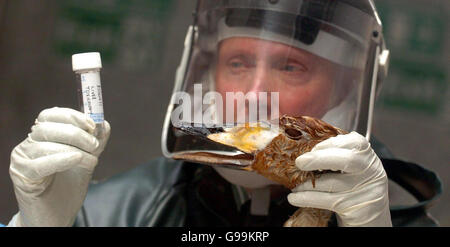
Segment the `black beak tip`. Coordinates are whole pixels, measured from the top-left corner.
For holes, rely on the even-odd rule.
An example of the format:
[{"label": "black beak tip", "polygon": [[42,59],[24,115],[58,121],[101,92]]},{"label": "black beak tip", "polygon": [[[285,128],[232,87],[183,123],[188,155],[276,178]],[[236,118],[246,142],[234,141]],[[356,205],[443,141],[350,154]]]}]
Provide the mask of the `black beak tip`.
[{"label": "black beak tip", "polygon": [[204,125],[199,125],[192,123],[184,123],[177,126],[179,127],[174,126],[174,129],[179,132],[189,135],[191,135],[198,136],[207,138],[206,137],[211,134],[224,132],[223,128],[219,126],[207,127]]}]

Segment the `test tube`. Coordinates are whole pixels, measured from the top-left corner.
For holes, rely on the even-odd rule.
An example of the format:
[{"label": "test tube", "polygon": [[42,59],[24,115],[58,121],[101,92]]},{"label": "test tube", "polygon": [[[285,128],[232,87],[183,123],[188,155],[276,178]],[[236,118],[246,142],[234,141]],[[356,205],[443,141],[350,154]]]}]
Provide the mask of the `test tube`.
[{"label": "test tube", "polygon": [[100,72],[102,66],[100,54],[99,52],[90,52],[88,53],[81,53],[72,55],[72,66],[76,76],[79,106],[80,111],[83,112],[95,121],[96,127],[94,133],[97,137],[102,135],[104,130],[104,121],[103,100],[101,87]]}]

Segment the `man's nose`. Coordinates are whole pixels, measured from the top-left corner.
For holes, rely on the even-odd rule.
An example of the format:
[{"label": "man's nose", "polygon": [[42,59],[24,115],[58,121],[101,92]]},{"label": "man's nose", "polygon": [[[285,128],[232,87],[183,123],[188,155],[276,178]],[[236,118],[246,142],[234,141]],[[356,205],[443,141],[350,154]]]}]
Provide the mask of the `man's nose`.
[{"label": "man's nose", "polygon": [[265,92],[269,91],[270,78],[269,69],[264,63],[262,63],[256,65],[253,75],[249,84],[249,87],[247,92],[254,92],[257,96],[259,92]]},{"label": "man's nose", "polygon": [[[270,67],[264,63],[259,63],[255,68],[247,93],[248,100],[257,106],[258,116],[258,120],[261,117],[265,118],[271,114],[271,100],[272,84],[272,80],[270,72]],[[266,112],[265,116],[259,116],[261,112]],[[246,113],[247,115],[249,110],[246,106]],[[250,92],[252,94],[248,94]]]}]

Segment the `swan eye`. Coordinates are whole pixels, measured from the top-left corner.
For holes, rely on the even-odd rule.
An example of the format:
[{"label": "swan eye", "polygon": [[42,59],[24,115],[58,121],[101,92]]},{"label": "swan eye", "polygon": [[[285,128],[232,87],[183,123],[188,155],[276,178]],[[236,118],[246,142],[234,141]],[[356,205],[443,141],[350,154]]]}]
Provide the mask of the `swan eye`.
[{"label": "swan eye", "polygon": [[297,140],[301,138],[303,134],[302,133],[301,131],[291,128],[287,128],[286,130],[285,128],[285,132],[288,137],[292,139]]}]

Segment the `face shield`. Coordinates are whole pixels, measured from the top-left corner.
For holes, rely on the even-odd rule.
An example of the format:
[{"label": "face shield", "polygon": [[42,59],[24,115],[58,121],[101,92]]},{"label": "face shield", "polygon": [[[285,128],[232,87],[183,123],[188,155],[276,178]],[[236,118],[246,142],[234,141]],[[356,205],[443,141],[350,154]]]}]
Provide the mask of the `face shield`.
[{"label": "face shield", "polygon": [[[170,157],[178,153],[205,151],[221,154],[237,153],[235,149],[176,131],[181,126],[202,126],[211,133],[220,128],[241,124],[259,122],[271,123],[281,115],[314,117],[347,131],[357,131],[369,138],[373,105],[380,82],[386,71],[387,52],[384,48],[381,26],[371,1],[297,0],[271,1],[233,0],[217,0],[213,1],[199,1],[193,23],[188,32],[182,59],[177,71],[173,95],[167,111],[162,138],[162,149],[165,156]],[[365,9],[357,5],[353,2],[366,2]]]}]

